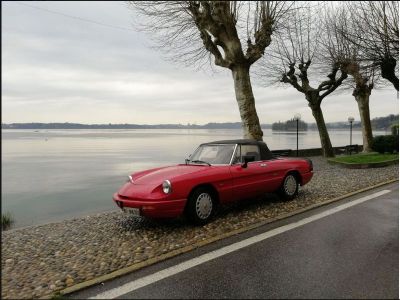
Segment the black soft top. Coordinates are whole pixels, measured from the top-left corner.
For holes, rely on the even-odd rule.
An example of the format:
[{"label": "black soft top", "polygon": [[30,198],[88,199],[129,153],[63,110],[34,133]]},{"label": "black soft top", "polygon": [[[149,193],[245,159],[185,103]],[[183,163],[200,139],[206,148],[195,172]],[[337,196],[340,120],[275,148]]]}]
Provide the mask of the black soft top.
[{"label": "black soft top", "polygon": [[268,160],[274,158],[274,157],[269,149],[265,143],[266,142],[249,139],[238,139],[236,140],[223,140],[205,143],[204,143],[200,145],[217,144],[229,144],[250,145],[258,145],[260,150],[260,156],[261,160]]}]

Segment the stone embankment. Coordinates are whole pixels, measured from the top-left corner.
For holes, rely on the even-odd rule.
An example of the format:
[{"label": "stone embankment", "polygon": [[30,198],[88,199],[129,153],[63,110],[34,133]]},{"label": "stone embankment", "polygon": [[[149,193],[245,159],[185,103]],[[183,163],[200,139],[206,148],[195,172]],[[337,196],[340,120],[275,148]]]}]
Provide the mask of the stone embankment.
[{"label": "stone embankment", "polygon": [[214,220],[204,227],[195,227],[180,219],[159,222],[138,218],[131,218],[116,210],[116,211],[54,223],[3,232],[2,243],[2,298],[33,298],[46,296],[65,288],[172,251],[261,221],[277,217],[286,213],[318,203],[392,179],[398,179],[398,165],[374,169],[345,169],[328,163],[320,157],[313,157],[315,175],[309,184],[301,188],[297,198],[289,202],[283,202],[273,195],[260,199],[242,202],[222,208]]}]

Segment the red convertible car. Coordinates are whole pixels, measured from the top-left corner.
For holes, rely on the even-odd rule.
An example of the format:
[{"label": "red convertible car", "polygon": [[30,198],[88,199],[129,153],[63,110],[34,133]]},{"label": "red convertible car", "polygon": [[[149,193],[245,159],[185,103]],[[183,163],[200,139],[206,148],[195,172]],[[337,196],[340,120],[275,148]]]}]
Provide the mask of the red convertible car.
[{"label": "red convertible car", "polygon": [[271,192],[277,192],[286,200],[293,199],[297,194],[299,185],[304,185],[309,182],[313,175],[313,166],[311,160],[302,158],[275,157],[264,142],[252,140],[226,140],[201,144],[189,158],[185,164],[151,169],[135,173],[129,176],[128,180],[112,198],[123,211],[133,214],[153,218],[175,217],[186,214],[192,222],[199,224],[205,224],[215,212],[217,205],[239,200],[243,200],[259,196]]}]

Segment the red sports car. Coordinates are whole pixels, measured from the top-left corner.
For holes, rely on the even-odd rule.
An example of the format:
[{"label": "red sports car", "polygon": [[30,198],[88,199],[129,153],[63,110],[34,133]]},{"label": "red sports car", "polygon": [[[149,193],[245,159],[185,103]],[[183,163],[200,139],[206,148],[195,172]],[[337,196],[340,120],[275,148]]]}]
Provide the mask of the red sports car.
[{"label": "red sports car", "polygon": [[189,158],[185,164],[151,169],[135,173],[129,176],[128,180],[112,198],[123,211],[136,215],[140,215],[152,218],[176,217],[185,213],[193,223],[202,224],[207,222],[215,211],[218,204],[224,204],[232,201],[243,200],[259,196],[269,192],[278,192],[286,200],[293,199],[297,194],[299,185],[304,185],[309,182],[313,175],[313,166],[311,160],[302,158],[275,157],[264,142],[252,140],[226,140],[201,144]]}]

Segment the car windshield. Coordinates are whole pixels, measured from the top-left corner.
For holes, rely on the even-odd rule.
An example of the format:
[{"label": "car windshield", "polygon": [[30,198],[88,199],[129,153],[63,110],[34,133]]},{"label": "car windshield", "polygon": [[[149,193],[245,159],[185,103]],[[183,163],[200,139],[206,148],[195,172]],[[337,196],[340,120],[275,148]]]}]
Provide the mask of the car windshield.
[{"label": "car windshield", "polygon": [[190,158],[189,163],[194,163],[215,164],[228,164],[230,163],[235,146],[234,144],[218,145],[208,144],[206,145],[201,145]]}]

